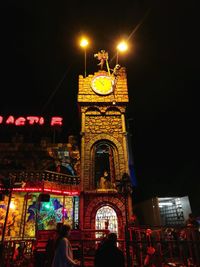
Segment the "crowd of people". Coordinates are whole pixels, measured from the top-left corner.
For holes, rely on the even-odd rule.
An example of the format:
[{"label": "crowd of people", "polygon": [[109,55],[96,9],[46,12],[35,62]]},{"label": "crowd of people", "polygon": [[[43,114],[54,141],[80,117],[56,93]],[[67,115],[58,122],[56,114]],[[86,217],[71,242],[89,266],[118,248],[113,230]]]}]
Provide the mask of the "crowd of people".
[{"label": "crowd of people", "polygon": [[[46,265],[45,267],[49,266],[54,267],[70,267],[81,266],[81,262],[73,258],[73,253],[71,244],[69,240],[70,231],[71,229],[69,225],[58,224],[57,235],[56,239],[52,240],[50,239],[48,243],[46,248],[47,252],[46,254],[47,256]],[[94,259],[94,267],[125,267],[125,258],[124,253],[117,244],[117,237],[116,233],[109,233],[106,237],[102,239],[102,241],[99,245],[95,252]],[[161,256],[155,248],[149,244],[146,255],[144,259],[144,266],[160,266],[162,261]],[[186,224],[187,227],[197,227],[197,222],[191,213]]]},{"label": "crowd of people", "polygon": [[[141,233],[140,240],[137,240],[137,235],[133,235],[133,247],[134,255],[131,260],[136,261],[137,266],[156,267],[160,267],[163,263],[167,264],[163,266],[169,266],[166,260],[170,259],[172,253],[175,258],[177,252],[187,267],[188,261],[192,262],[194,260],[198,262],[200,259],[198,254],[199,250],[198,246],[200,238],[199,223],[192,214],[190,214],[185,226],[177,231],[172,228],[166,228],[162,235],[158,235],[158,231],[154,231],[150,229],[146,229],[146,231],[140,232],[140,228],[137,228],[135,233]],[[46,267],[73,267],[82,266],[81,263],[84,262],[80,253],[74,257],[71,243],[69,238],[71,230],[70,225],[64,225],[61,223],[57,223],[57,234],[55,237],[51,236],[48,241],[46,247],[45,259],[43,265],[43,260],[39,262],[35,261],[35,267],[45,266]],[[93,251],[93,267],[126,267],[125,261],[126,263],[124,252],[120,248],[116,233],[108,233],[96,247],[97,243],[95,240],[95,246],[91,248]],[[23,253],[22,249],[25,247],[19,246],[14,254],[14,260],[24,259]],[[0,253],[0,263],[3,258],[3,250],[1,246]],[[191,258],[191,253],[192,253],[195,259]],[[4,266],[2,261],[0,265]],[[22,265],[13,265],[17,267]],[[25,265],[29,267],[34,265]],[[135,221],[135,217],[131,219]]]},{"label": "crowd of people", "polygon": [[[69,225],[58,225],[57,232],[57,237],[54,239],[49,239],[46,248],[46,258],[45,267],[71,267],[82,266],[79,260],[74,259],[73,254],[72,247],[69,239],[71,228]],[[95,252],[94,263],[94,267],[125,267],[125,259],[124,254],[121,249],[118,248],[117,243],[117,235],[114,233],[109,233],[106,237],[102,239],[102,241]]]}]

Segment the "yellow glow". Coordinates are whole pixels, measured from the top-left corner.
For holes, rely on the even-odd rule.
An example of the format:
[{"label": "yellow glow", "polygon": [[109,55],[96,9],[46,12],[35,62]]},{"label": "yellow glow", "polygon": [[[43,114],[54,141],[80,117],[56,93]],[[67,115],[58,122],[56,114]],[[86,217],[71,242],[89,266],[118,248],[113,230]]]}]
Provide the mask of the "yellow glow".
[{"label": "yellow glow", "polygon": [[16,206],[14,202],[12,200],[10,204],[10,209],[15,209]]},{"label": "yellow glow", "polygon": [[88,46],[89,43],[87,39],[86,38],[82,38],[80,41],[80,46],[84,48]]},{"label": "yellow glow", "polygon": [[128,48],[128,46],[126,42],[124,41],[123,41],[119,43],[117,47],[117,51],[118,50],[121,52],[123,52],[127,50]]}]

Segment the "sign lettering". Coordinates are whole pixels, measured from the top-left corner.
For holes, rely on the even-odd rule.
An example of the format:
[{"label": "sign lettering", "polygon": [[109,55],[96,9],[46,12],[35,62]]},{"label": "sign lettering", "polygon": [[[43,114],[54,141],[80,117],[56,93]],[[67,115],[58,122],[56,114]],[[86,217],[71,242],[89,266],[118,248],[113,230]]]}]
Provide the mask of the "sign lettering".
[{"label": "sign lettering", "polygon": [[[36,116],[24,116],[14,117],[13,115],[5,116],[7,117],[3,116],[0,115],[0,126],[1,124],[10,125],[20,126],[31,125],[39,125],[41,126],[45,124],[45,120],[44,117]],[[58,116],[54,116],[50,118],[50,126],[62,126],[63,124],[63,118]]]}]

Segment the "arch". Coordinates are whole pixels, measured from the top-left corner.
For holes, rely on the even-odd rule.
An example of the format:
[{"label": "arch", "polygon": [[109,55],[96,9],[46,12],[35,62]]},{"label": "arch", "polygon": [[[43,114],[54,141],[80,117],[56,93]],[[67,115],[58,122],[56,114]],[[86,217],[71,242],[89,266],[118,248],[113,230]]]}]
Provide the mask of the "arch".
[{"label": "arch", "polygon": [[117,147],[119,152],[122,153],[123,151],[123,149],[121,143],[116,139],[114,137],[104,133],[100,134],[97,135],[88,142],[88,148],[91,149],[92,145],[96,142],[103,139],[109,140],[111,142]]},{"label": "arch", "polygon": [[[95,218],[95,229],[100,230],[108,229],[111,232],[113,232],[117,234],[118,236],[118,220],[117,215],[114,209],[109,205],[104,205],[97,210]],[[96,233],[96,238],[100,237],[100,234],[98,233]]]},{"label": "arch", "polygon": [[125,206],[121,199],[120,200],[119,195],[113,195],[111,196],[99,196],[89,202],[89,203],[86,207],[85,214],[85,218],[84,227],[90,229],[95,229],[95,219],[98,209],[104,206],[110,206],[116,213],[118,221],[118,229],[119,237],[123,235],[123,230],[125,223]]},{"label": "arch", "polygon": [[121,115],[121,110],[117,107],[110,106],[112,107],[108,107],[105,112],[106,114],[107,115],[112,114],[113,116],[113,112],[115,115]]},{"label": "arch", "polygon": [[93,115],[94,113],[94,115],[101,114],[101,110],[97,107],[95,105],[94,107],[90,107],[86,109],[85,114],[89,115]]},{"label": "arch", "polygon": [[93,162],[93,166],[91,166],[89,175],[90,177],[90,186],[93,188],[97,187],[96,186],[94,179],[95,172],[94,167],[94,149],[95,145],[101,142],[107,143],[113,149],[114,165],[114,174],[115,176],[112,182],[117,179],[120,179],[120,177],[125,170],[123,169],[125,165],[124,159],[123,154],[124,156],[123,149],[123,148],[120,142],[113,137],[107,134],[103,133],[101,134],[99,134],[92,139],[88,142],[87,147],[88,151],[90,151],[90,162]]}]

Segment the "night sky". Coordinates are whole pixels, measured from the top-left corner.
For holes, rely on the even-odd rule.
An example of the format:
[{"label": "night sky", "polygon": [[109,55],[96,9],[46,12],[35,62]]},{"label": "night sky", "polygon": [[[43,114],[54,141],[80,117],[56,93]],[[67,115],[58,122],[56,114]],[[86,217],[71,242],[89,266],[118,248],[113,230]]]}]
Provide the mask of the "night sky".
[{"label": "night sky", "polygon": [[[127,68],[127,73],[130,101],[127,111],[127,118],[129,122],[129,133],[132,137],[132,146],[136,176],[138,184],[135,190],[135,202],[154,196],[180,196],[189,195],[194,213],[200,214],[200,194],[198,144],[199,139],[198,128],[199,121],[198,112],[199,100],[197,96],[199,88],[199,45],[198,37],[199,31],[197,10],[192,1],[150,1],[140,0],[124,1],[120,4],[116,1],[102,1],[91,3],[84,1],[37,1],[13,1],[9,0],[1,3],[1,45],[1,82],[0,115],[40,115],[46,117],[54,115],[64,116],[64,128],[56,133],[56,141],[66,142],[68,134],[80,135],[80,123],[77,104],[78,80],[78,74],[84,74],[84,55],[78,44],[78,39],[83,33],[91,38],[91,45],[87,53],[87,73],[93,73],[98,70],[97,61],[93,56],[101,49],[105,49],[109,53],[111,69],[115,64],[116,43],[122,37],[129,41],[130,49],[127,54],[119,57],[119,63]],[[4,141],[11,134],[10,129],[0,126],[0,142]],[[36,134],[33,130],[27,129],[26,135],[33,138]],[[48,133],[53,134],[50,130],[38,130],[41,135]]]}]

